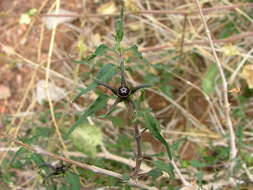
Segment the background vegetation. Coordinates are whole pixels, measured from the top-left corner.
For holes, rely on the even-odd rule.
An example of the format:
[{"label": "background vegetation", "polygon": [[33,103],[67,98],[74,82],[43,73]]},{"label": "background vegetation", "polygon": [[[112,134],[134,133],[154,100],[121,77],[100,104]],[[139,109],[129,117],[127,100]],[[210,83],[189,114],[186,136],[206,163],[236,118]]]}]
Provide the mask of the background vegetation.
[{"label": "background vegetation", "polygon": [[[121,25],[117,22],[122,2],[110,0],[19,0],[15,1],[1,0],[0,5],[0,183],[0,189],[98,189],[145,189],[156,190],[179,189],[183,190],[198,189],[253,189],[252,125],[253,51],[253,2],[249,0],[204,0],[173,0],[169,1],[133,0],[125,0],[124,37],[121,42]],[[119,104],[111,115],[105,116],[116,97],[109,91],[93,82],[96,78],[107,82],[114,87],[120,84],[119,58],[114,50],[119,50],[119,41],[123,49],[130,48],[122,55],[125,60],[126,80],[131,87],[146,83],[154,85],[137,93],[132,97],[138,109],[134,119],[125,104]],[[136,148],[135,125],[141,129],[143,158],[140,172],[136,179],[131,176],[135,168]],[[167,153],[168,148],[172,151],[173,159]],[[70,134],[70,129],[74,126],[75,130]],[[60,15],[55,16],[55,9]]]}]

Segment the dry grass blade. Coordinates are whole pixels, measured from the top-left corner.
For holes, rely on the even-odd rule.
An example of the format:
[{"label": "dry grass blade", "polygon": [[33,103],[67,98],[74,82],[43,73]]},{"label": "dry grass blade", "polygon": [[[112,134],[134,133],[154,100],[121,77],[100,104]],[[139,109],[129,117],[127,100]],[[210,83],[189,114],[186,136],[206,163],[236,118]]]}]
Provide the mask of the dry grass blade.
[{"label": "dry grass blade", "polygon": [[197,0],[195,0],[197,6],[199,10],[200,15],[205,28],[206,33],[211,47],[213,55],[216,61],[216,63],[219,69],[219,72],[221,76],[223,88],[223,97],[225,113],[225,117],[227,126],[229,130],[230,138],[230,147],[231,145],[230,158],[231,161],[230,166],[230,171],[233,172],[235,165],[235,161],[237,154],[238,151],[236,145],[236,139],[232,122],[230,114],[230,110],[231,110],[229,101],[228,96],[228,85],[222,65],[219,59],[215,50],[214,44],[212,39],[210,31],[205,20],[201,6],[199,1]]}]

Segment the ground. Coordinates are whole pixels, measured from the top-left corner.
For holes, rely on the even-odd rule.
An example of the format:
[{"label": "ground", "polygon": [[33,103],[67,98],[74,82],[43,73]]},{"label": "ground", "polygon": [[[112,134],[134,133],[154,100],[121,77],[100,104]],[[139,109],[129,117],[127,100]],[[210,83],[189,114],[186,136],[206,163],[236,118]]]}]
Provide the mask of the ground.
[{"label": "ground", "polygon": [[[143,160],[141,170],[144,174],[138,177],[140,187],[163,189],[175,189],[184,187],[184,179],[190,184],[208,189],[212,186],[218,189],[252,189],[252,138],[252,81],[253,10],[251,1],[221,1],[211,0],[202,2],[200,11],[197,5],[198,1],[153,1],[125,0],[124,36],[121,46],[125,48],[133,47],[123,55],[126,62],[126,78],[129,85],[134,86],[144,83],[152,84],[152,87],[139,92],[132,98],[138,106],[139,113],[134,120],[125,104],[119,104],[110,116],[102,117],[109,109],[116,97],[108,90],[103,87],[97,87],[73,101],[82,88],[89,86],[106,64],[115,65],[116,73],[108,84],[119,87],[119,56],[110,50],[103,56],[98,56],[88,63],[84,61],[102,44],[113,48],[115,44],[115,26],[121,7],[120,1],[107,0],[101,1],[91,0],[87,1],[75,0],[1,0],[0,5],[0,163],[0,188],[27,189],[53,188],[78,189],[121,189],[136,186],[129,179],[135,166],[136,148],[133,125],[137,125],[143,130],[142,141]],[[52,163],[58,160],[72,163],[71,169],[58,178],[51,177],[45,184],[40,165],[44,161]],[[47,21],[58,17],[53,17],[52,12],[59,1],[62,10],[70,12],[61,12],[64,21],[58,25],[55,31],[49,28]],[[176,165],[183,175],[183,180],[169,160],[164,144],[152,130],[153,126],[166,141],[173,151]],[[68,131],[80,118],[82,112],[89,116],[71,138],[66,137]],[[90,167],[79,167],[70,160],[97,166],[99,174]],[[124,176],[124,181],[113,177],[110,171],[117,172],[117,176]],[[51,156],[38,150],[38,147],[55,155]],[[40,80],[47,87],[49,91],[38,85]],[[211,30],[209,39],[206,29]],[[173,174],[173,166],[176,176],[171,178]],[[139,50],[133,48],[136,44]],[[96,99],[98,104],[92,104]],[[21,151],[22,145],[26,150]],[[38,95],[38,88],[42,89]],[[62,184],[65,179],[67,184]]]}]

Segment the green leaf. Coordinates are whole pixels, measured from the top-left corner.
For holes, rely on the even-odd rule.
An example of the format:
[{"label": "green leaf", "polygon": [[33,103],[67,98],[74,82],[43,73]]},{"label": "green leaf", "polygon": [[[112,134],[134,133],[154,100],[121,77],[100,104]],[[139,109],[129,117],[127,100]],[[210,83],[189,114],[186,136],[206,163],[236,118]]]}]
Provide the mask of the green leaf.
[{"label": "green leaf", "polygon": [[81,186],[79,176],[71,172],[67,172],[67,180],[71,187],[70,189],[75,190],[80,190],[81,188]]},{"label": "green leaf", "polygon": [[240,32],[239,30],[238,32],[237,24],[233,21],[228,21],[224,26],[224,28],[222,29],[220,34],[219,35],[220,38],[227,38],[234,34],[239,34]]},{"label": "green leaf", "polygon": [[77,121],[71,128],[67,134],[67,138],[76,127],[81,124],[86,120],[88,116],[90,116],[99,110],[103,109],[106,105],[109,98],[109,97],[105,95],[102,95],[98,97],[90,106],[82,115]]},{"label": "green leaf", "polygon": [[158,84],[160,81],[160,77],[156,74],[149,73],[145,73],[144,80],[145,83],[152,84]]},{"label": "green leaf", "polygon": [[138,50],[138,46],[136,45],[133,46],[129,48],[123,50],[125,51],[129,51],[132,52],[132,56],[131,55],[128,59],[128,61],[132,62],[132,57],[135,57],[136,58],[143,62],[143,63],[148,64],[148,60],[143,57],[141,52]]},{"label": "green leaf", "polygon": [[93,81],[93,82],[86,87],[87,88],[81,88],[83,89],[79,88],[78,90],[80,90],[79,94],[75,97],[74,98],[72,101],[74,102],[83,95],[96,88],[98,85],[97,83]]},{"label": "green leaf", "polygon": [[101,46],[98,46],[95,52],[96,57],[97,56],[101,56],[105,54],[108,50],[109,50],[111,49],[107,46],[103,44],[99,45]]},{"label": "green leaf", "polygon": [[173,86],[171,86],[167,84],[168,85],[162,85],[160,88],[165,95],[172,99],[173,99],[173,95],[172,90],[173,90]]},{"label": "green leaf", "polygon": [[202,171],[198,171],[196,175],[197,181],[199,185],[202,185],[203,178],[203,174],[204,175]]},{"label": "green leaf", "polygon": [[208,70],[204,77],[204,79],[202,83],[202,87],[205,93],[209,95],[211,95],[215,90],[215,84],[216,78],[218,74],[218,68],[216,64],[211,64],[211,65]]},{"label": "green leaf", "polygon": [[145,121],[145,122],[147,125],[147,127],[154,136],[159,136],[160,134],[160,127],[159,123],[150,113],[146,112],[143,113],[143,117]]},{"label": "green leaf", "polygon": [[89,155],[89,156],[94,157],[96,156],[97,152],[97,146],[102,144],[103,142],[103,137],[102,132],[100,128],[94,125],[90,125],[87,123],[80,125],[71,133],[70,138],[71,142],[76,146],[79,151]]},{"label": "green leaf", "polygon": [[[105,65],[104,65],[96,76],[96,79],[103,82],[107,82],[111,80],[112,78],[116,73],[116,66],[112,64],[107,64]],[[80,97],[81,96],[96,88],[99,85],[94,81],[85,88],[83,89],[79,89],[81,90],[80,93],[72,100],[74,101]]]},{"label": "green leaf", "polygon": [[39,166],[45,163],[44,159],[43,158],[40,154],[34,153],[33,153],[30,158],[32,160]]},{"label": "green leaf", "polygon": [[106,54],[108,50],[112,50],[111,51],[113,50],[111,49],[107,46],[103,44],[102,44],[98,46],[93,54],[89,56],[83,60],[76,60],[73,62],[80,64],[86,64],[88,63],[98,56],[102,56]]},{"label": "green leaf", "polygon": [[116,150],[120,152],[122,149],[122,147],[124,147],[124,151],[129,152],[133,151],[132,150],[132,144],[128,142],[132,141],[131,140],[131,138],[127,135],[123,133],[122,133],[118,135],[117,138],[117,139],[114,145],[112,145],[115,149],[116,147]]},{"label": "green leaf", "polygon": [[181,167],[183,168],[187,168],[190,164],[188,160],[183,160],[181,163]]},{"label": "green leaf", "polygon": [[108,119],[112,122],[115,127],[124,128],[125,127],[127,122],[124,118],[112,116],[110,115],[106,117],[108,118],[106,119]]},{"label": "green leaf", "polygon": [[28,151],[23,147],[22,147],[20,148],[19,149],[15,154],[13,158],[10,163],[12,167],[18,167],[21,165],[17,162],[16,162],[18,157],[19,157],[24,153]]},{"label": "green leaf", "polygon": [[200,162],[199,160],[190,160],[189,162],[191,166],[198,168],[206,167],[205,166],[205,164]]},{"label": "green leaf", "polygon": [[48,138],[49,137],[53,134],[54,134],[54,128],[47,127],[43,126],[44,127],[36,127],[33,132],[33,135],[39,136],[44,138]]},{"label": "green leaf", "polygon": [[104,82],[108,82],[116,73],[116,66],[112,64],[107,64],[103,66],[98,74],[97,73],[96,79]]},{"label": "green leaf", "polygon": [[162,173],[160,169],[156,168],[154,169],[152,169],[152,170],[148,172],[148,176],[149,174],[152,178],[154,180],[163,175],[162,174]]},{"label": "green leaf", "polygon": [[68,188],[67,184],[61,184],[60,190],[68,190]]},{"label": "green leaf", "polygon": [[159,122],[156,120],[157,119],[150,114],[151,113],[145,112],[144,111],[143,116],[144,120],[147,128],[149,129],[150,133],[162,143],[165,147],[169,158],[172,159],[172,154],[170,148],[168,144],[161,134],[160,133],[160,127]]},{"label": "green leaf", "polygon": [[82,60],[71,60],[75,63],[80,64],[89,65],[89,61],[88,63],[86,59],[85,60],[81,59]]},{"label": "green leaf", "polygon": [[133,46],[128,49],[126,49],[130,51],[134,54],[132,55],[142,60],[143,59],[144,59],[141,52],[138,50],[138,46],[135,45]]},{"label": "green leaf", "polygon": [[173,166],[169,163],[166,163],[160,160],[155,161],[153,162],[156,167],[162,171],[166,172],[167,173],[172,177],[176,177],[174,175],[174,170]]},{"label": "green leaf", "polygon": [[124,15],[124,11],[122,7],[121,12],[119,19],[116,21],[116,37],[115,39],[117,44],[118,44],[122,41],[124,34],[124,23],[123,19]]},{"label": "green leaf", "polygon": [[19,140],[24,143],[27,144],[29,144],[30,145],[35,143],[39,141],[38,140],[40,136],[41,135],[35,135],[29,138],[25,137],[20,138],[22,137],[18,137],[18,141]]},{"label": "green leaf", "polygon": [[172,145],[170,147],[172,151],[172,152],[177,151],[179,150],[181,145],[186,141],[186,137],[182,137],[182,138],[177,139],[179,140],[174,141]]},{"label": "green leaf", "polygon": [[126,173],[122,175],[123,179],[123,181],[127,182],[128,181],[132,178],[129,176],[130,175]]}]

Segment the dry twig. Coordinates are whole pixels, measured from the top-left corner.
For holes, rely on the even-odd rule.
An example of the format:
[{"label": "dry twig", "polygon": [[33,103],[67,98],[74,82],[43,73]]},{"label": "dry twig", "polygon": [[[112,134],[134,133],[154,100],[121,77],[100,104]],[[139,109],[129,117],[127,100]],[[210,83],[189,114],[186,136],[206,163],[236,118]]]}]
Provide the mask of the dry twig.
[{"label": "dry twig", "polygon": [[[45,76],[45,88],[49,104],[50,108],[50,111],[53,123],[56,130],[56,133],[62,145],[65,150],[67,149],[64,142],[61,134],[55,117],[54,108],[50,94],[48,87],[49,83],[50,73],[51,60],[53,52],[54,46],[54,44],[56,32],[57,27],[55,27],[52,32],[51,37],[49,50],[47,62],[47,68]],[[56,0],[56,12],[58,12],[60,7],[60,0]]]},{"label": "dry twig", "polygon": [[211,47],[213,55],[216,61],[222,81],[223,89],[223,98],[225,110],[225,114],[227,126],[229,130],[230,138],[230,149],[231,147],[230,154],[230,159],[231,163],[230,164],[230,172],[234,172],[233,171],[235,165],[235,161],[237,152],[236,143],[236,139],[233,127],[232,121],[230,115],[230,104],[228,98],[228,86],[224,71],[221,63],[216,53],[213,41],[211,35],[210,31],[207,24],[203,14],[203,11],[200,4],[199,0],[195,0],[197,7],[198,7],[201,18],[204,25],[205,30]]},{"label": "dry twig", "polygon": [[[212,41],[215,43],[217,43],[221,44],[234,42],[234,41],[246,38],[252,36],[253,36],[253,32],[244,32],[246,33],[241,33],[237,35],[234,35],[230,37],[223,39],[217,40],[213,39]],[[166,44],[162,45],[160,45],[147,47],[143,48],[140,49],[141,52],[155,51],[159,51],[168,48],[175,48],[170,45]],[[200,41],[186,42],[184,44],[184,46],[201,45],[205,45],[209,44],[209,41],[202,40],[198,40]]]},{"label": "dry twig", "polygon": [[[23,147],[29,150],[30,151],[35,152],[35,153],[51,157],[57,160],[60,160],[74,165],[78,167],[82,168],[86,170],[89,170],[97,174],[101,174],[117,178],[117,179],[124,180],[124,179],[123,175],[120,174],[112,171],[101,168],[91,165],[89,165],[85,163],[81,163],[75,160],[74,160],[57,155],[47,151],[39,147],[37,147],[31,146],[20,141],[14,140],[14,142],[18,145]],[[131,179],[125,182],[129,184],[129,185],[143,189],[152,190],[158,190],[158,189],[154,187],[150,187],[142,183],[135,183],[135,181],[131,180]]]},{"label": "dry twig", "polygon": [[[192,10],[188,11],[180,10],[139,10],[141,11],[127,12],[126,11],[125,15],[134,15],[153,14],[151,15],[158,14],[163,14],[170,15],[168,14],[179,15],[186,15],[193,16],[198,14],[200,12],[197,10]],[[75,17],[79,18],[86,17],[84,18],[97,17],[101,17],[116,16],[120,15],[117,13],[109,14],[89,13],[85,13],[83,14],[70,14],[72,15],[66,14],[57,14],[59,15],[53,14],[42,14],[39,16],[46,17]],[[253,7],[253,3],[242,3],[240,4],[224,6],[220,6],[202,9],[203,14],[208,14],[214,12],[219,12],[227,10],[233,10],[238,8],[249,7]]]}]

